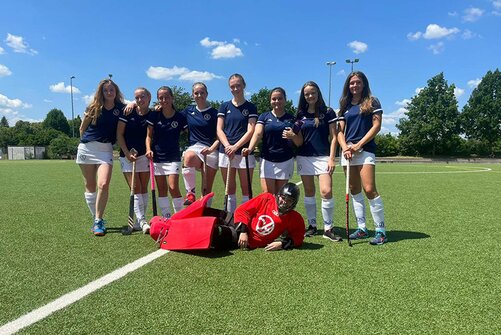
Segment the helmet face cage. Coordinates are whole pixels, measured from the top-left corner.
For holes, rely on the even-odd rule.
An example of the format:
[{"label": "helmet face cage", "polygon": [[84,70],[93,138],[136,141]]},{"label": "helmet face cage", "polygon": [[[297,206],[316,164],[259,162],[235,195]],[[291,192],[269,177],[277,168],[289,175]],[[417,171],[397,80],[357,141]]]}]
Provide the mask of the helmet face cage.
[{"label": "helmet face cage", "polygon": [[295,208],[299,198],[299,189],[296,184],[290,183],[286,183],[280,190],[277,195],[277,206],[280,214],[284,214]]}]

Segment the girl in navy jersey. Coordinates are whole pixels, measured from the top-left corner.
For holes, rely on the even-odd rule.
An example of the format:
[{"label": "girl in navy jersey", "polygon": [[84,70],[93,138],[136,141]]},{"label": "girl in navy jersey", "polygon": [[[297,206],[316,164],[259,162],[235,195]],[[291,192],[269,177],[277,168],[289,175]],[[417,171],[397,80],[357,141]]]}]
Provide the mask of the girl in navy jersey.
[{"label": "girl in navy jersey", "polygon": [[181,132],[186,130],[187,126],[186,119],[183,115],[175,110],[173,103],[173,94],[171,89],[166,86],[161,86],[157,92],[157,96],[161,109],[157,112],[149,113],[147,134],[146,141],[146,158],[153,159],[155,170],[155,179],[158,191],[158,204],[161,210],[162,216],[167,217],[171,215],[168,193],[171,195],[174,212],[177,212],[183,208],[183,199],[180,192],[179,185],[179,173],[181,166],[181,157],[179,147],[179,137]]},{"label": "girl in navy jersey", "polygon": [[211,193],[214,180],[218,167],[218,154],[217,150],[219,143],[216,132],[217,114],[217,110],[211,107],[207,101],[208,93],[207,86],[203,83],[197,82],[192,85],[192,95],[197,106],[190,106],[182,111],[187,120],[189,135],[189,147],[184,153],[184,160],[183,177],[187,193],[184,204],[188,205],[195,201],[196,175],[196,170],[203,171],[205,160],[207,169],[205,176],[206,178],[205,183],[206,189],[201,192]]},{"label": "girl in navy jersey", "polygon": [[375,153],[376,145],[374,139],[381,128],[382,116],[382,110],[379,100],[372,96],[368,80],[364,73],[357,71],[349,75],[345,82],[340,100],[338,141],[342,149],[341,163],[346,172],[346,160],[350,160],[350,189],[352,196],[353,206],[357,220],[358,229],[350,235],[350,239],[360,239],[369,237],[365,217],[365,201],[362,192],[362,186],[369,201],[370,209],[376,229],[375,237],[369,242],[374,245],[384,244],[387,240],[385,228],[383,202],[376,189],[375,176]]},{"label": "girl in navy jersey", "polygon": [[275,195],[288,181],[292,177],[294,168],[294,150],[293,146],[300,146],[303,141],[302,135],[299,128],[294,127],[295,117],[290,114],[285,112],[286,96],[285,90],[279,86],[271,90],[270,97],[270,103],[272,107],[272,111],[263,113],[259,116],[253,136],[249,144],[249,148],[242,149],[242,153],[245,157],[251,152],[259,141],[263,140],[261,152],[260,174],[262,191],[271,193]]},{"label": "girl in navy jersey", "polygon": [[337,118],[335,112],[326,106],[319,88],[315,82],[309,81],[302,86],[299,101],[297,119],[302,122],[303,145],[299,149],[297,153],[297,170],[302,180],[305,192],[304,203],[308,221],[308,227],[305,236],[314,236],[317,232],[316,216],[317,218],[314,176],[318,176],[321,199],[321,206],[324,228],[323,237],[335,241],[341,241],[341,237],[335,234],[333,227],[334,201],[332,193],[332,174],[335,168],[335,153],[337,145]]},{"label": "girl in navy jersey", "polygon": [[[218,112],[217,129],[217,135],[220,142],[219,153],[219,166],[221,169],[223,180],[226,186],[227,174],[229,172],[229,183],[227,187],[228,193],[228,205],[226,210],[230,212],[234,212],[236,205],[236,171],[238,171],[242,195],[242,203],[246,202],[249,198],[249,186],[247,182],[245,164],[245,160],[241,154],[243,148],[248,147],[248,143],[253,135],[257,117],[257,110],[255,105],[245,99],[244,92],[246,84],[244,78],[239,74],[232,74],[229,79],[229,86],[234,99],[225,102],[221,105]],[[249,163],[251,179],[255,165],[255,160],[253,156],[249,156]]]},{"label": "girl in navy jersey", "polygon": [[103,217],[108,198],[110,180],[112,175],[113,157],[113,149],[112,147],[116,140],[116,131],[119,116],[123,113],[123,97],[118,86],[110,79],[106,79],[101,81],[98,85],[93,100],[86,109],[80,128],[80,135],[81,139],[78,149],[76,163],[80,166],[85,182],[85,200],[94,219],[92,231],[97,236],[102,236],[106,234],[106,229]]},{"label": "girl in navy jersey", "polygon": [[[145,155],[146,151],[147,119],[150,111],[149,106],[151,99],[151,94],[146,88],[140,87],[134,91],[134,95],[136,104],[131,113],[126,116],[120,116],[117,128],[117,141],[120,147],[120,160],[122,171],[126,180],[130,188],[132,173],[132,162],[136,161],[136,170],[134,196],[134,210],[137,218],[137,222],[134,228],[137,230],[142,229],[145,234],[149,232],[149,226],[145,217],[148,201],[149,161]],[[131,154],[132,147],[136,150],[138,154]]]}]

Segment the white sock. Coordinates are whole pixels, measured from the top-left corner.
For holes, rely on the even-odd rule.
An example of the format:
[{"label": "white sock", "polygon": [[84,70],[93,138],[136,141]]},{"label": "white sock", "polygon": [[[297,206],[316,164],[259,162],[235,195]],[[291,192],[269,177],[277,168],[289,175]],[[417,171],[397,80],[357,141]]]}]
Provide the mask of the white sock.
[{"label": "white sock", "polygon": [[324,225],[324,231],[332,229],[334,210],[334,198],[330,198],[332,199],[322,199],[321,207]]},{"label": "white sock", "polygon": [[146,216],[148,209],[149,198],[149,194],[148,193],[145,193],[141,194],[141,196],[143,201],[144,209],[144,217]]},{"label": "white sock", "polygon": [[242,204],[248,201],[249,200],[249,196],[242,195],[241,204]]},{"label": "white sock", "polygon": [[234,212],[236,208],[236,195],[234,194],[229,194],[228,197],[227,211],[231,213],[235,213]]},{"label": "white sock", "polygon": [[171,212],[169,198],[167,197],[158,197],[158,205],[160,209],[161,213],[162,216],[167,218],[171,216]]},{"label": "white sock", "polygon": [[315,197],[306,197],[305,195],[304,200],[304,205],[306,212],[308,221],[308,225],[310,225],[316,227],[316,201]]},{"label": "white sock", "polygon": [[185,167],[182,169],[182,173],[186,190],[188,192],[195,193],[196,185],[196,169],[193,167]]},{"label": "white sock", "polygon": [[134,194],[134,210],[136,217],[137,222],[144,218],[144,205],[142,195],[138,194]]},{"label": "white sock", "polygon": [[374,221],[375,227],[377,232],[379,231],[384,233],[385,234],[384,209],[383,203],[381,198],[382,197],[378,196],[377,197],[373,199],[369,199],[370,210]]},{"label": "white sock", "polygon": [[84,195],[86,203],[90,211],[93,218],[95,218],[96,214],[96,204],[97,192],[85,192]]},{"label": "white sock", "polygon": [[184,199],[181,197],[177,198],[173,198],[172,201],[173,206],[174,210],[175,214],[184,208]]},{"label": "white sock", "polygon": [[361,229],[366,230],[365,206],[365,202],[363,193],[361,191],[360,193],[352,195],[353,210],[354,210],[357,221],[357,227]]}]

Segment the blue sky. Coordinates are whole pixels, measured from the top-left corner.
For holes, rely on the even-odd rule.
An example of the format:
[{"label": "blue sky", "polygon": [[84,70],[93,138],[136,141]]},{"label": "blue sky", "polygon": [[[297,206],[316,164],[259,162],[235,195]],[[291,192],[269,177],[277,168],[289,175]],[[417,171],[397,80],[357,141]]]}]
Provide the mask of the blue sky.
[{"label": "blue sky", "polygon": [[5,115],[12,127],[17,120],[42,121],[51,108],[59,108],[71,119],[70,77],[75,76],[73,83],[75,117],[82,114],[99,81],[111,74],[128,100],[132,99],[135,87],[144,86],[154,92],[162,85],[177,85],[189,91],[194,80],[207,82],[210,100],[229,100],[231,95],[227,86],[227,77],[236,71],[246,78],[248,96],[264,87],[283,86],[296,105],[301,86],[308,80],[315,80],[320,86],[326,102],[329,98],[329,61],[337,61],[332,67],[331,105],[336,108],[344,81],[351,68],[346,59],[360,59],[354,66],[368,75],[373,94],[379,98],[384,110],[382,133],[397,133],[396,124],[405,111],[405,103],[435,75],[443,71],[450,85],[454,82],[460,109],[465,104],[472,90],[486,72],[500,67],[501,51],[501,0],[437,1],[274,1],[270,0],[236,1],[199,0],[195,1],[94,1],[42,1],[12,0],[3,2],[0,14],[0,115]]}]

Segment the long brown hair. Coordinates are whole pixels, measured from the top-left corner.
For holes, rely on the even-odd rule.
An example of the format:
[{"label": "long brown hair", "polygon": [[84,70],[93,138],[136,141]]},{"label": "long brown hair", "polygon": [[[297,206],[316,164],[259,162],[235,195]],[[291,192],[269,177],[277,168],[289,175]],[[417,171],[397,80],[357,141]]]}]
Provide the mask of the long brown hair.
[{"label": "long brown hair", "polygon": [[315,82],[311,81],[307,81],[303,86],[300,93],[298,107],[298,112],[300,111],[307,112],[308,108],[308,104],[304,96],[304,91],[306,87],[311,86],[315,88],[317,92],[317,101],[314,107],[314,117],[315,127],[318,127],[319,123],[319,115],[320,111],[326,111],[327,109],[326,105],[321,93],[319,86]]},{"label": "long brown hair", "polygon": [[100,81],[94,95],[93,101],[89,104],[87,108],[86,107],[85,118],[91,119],[92,124],[95,125],[101,113],[102,109],[104,105],[104,96],[103,89],[105,85],[110,84],[114,86],[116,94],[114,101],[115,105],[120,104],[124,104],[124,98],[117,84],[110,79],[105,79]]},{"label": "long brown hair", "polygon": [[361,96],[360,105],[360,113],[365,114],[371,113],[373,109],[372,104],[373,98],[371,92],[368,80],[366,76],[363,72],[359,71],[354,71],[348,75],[343,87],[342,95],[340,99],[340,107],[339,116],[343,116],[346,111],[351,103],[353,96],[349,89],[349,85],[351,78],[355,77],[355,76],[362,80],[363,84],[363,88]]}]

